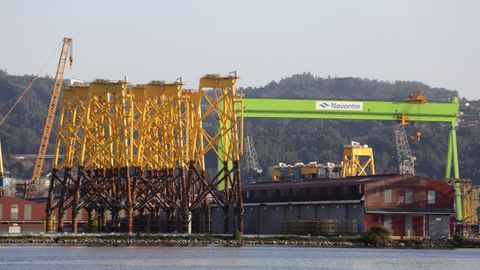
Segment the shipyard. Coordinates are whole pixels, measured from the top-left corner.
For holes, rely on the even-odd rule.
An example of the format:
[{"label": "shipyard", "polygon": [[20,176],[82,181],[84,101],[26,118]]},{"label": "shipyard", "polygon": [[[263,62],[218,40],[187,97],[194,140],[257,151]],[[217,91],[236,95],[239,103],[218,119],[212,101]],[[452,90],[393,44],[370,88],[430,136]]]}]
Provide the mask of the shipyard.
[{"label": "shipyard", "polygon": [[[224,75],[208,74],[200,78],[199,90],[184,89],[182,79],[171,82],[154,80],[147,84],[132,84],[125,80],[96,80],[89,83],[72,82],[63,91],[52,169],[47,180],[40,181],[47,141],[41,143],[32,180],[24,182],[23,196],[3,196],[0,200],[2,211],[2,234],[40,233],[177,233],[248,234],[342,236],[362,236],[377,227],[386,228],[394,238],[452,239],[457,234],[475,238],[478,234],[478,189],[469,179],[459,178],[458,156],[455,133],[459,111],[459,97],[452,96],[450,103],[433,103],[428,101],[422,92],[412,92],[408,100],[394,103],[385,101],[332,102],[301,100],[244,98],[236,92],[235,85],[239,78],[236,71]],[[399,171],[395,174],[376,174],[373,147],[353,141],[343,146],[342,160],[339,164],[314,162],[289,164],[281,163],[272,167],[271,180],[264,180],[263,169],[259,166],[253,138],[248,134],[244,144],[243,123],[248,118],[264,117],[304,118],[307,113],[309,118],[332,119],[386,120],[396,122],[394,133]],[[451,124],[445,179],[431,179],[415,176],[415,158],[404,128],[411,121],[444,121]],[[58,100],[65,66],[71,55],[72,38],[65,38],[53,91],[52,100]],[[206,174],[205,160],[209,153],[214,155],[218,164],[215,173]],[[48,140],[54,114],[56,104],[51,104],[43,138]],[[241,180],[241,155],[247,155],[247,182]],[[218,121],[218,130],[204,128],[205,119],[214,116]]]},{"label": "shipyard", "polygon": [[476,269],[480,261],[480,81],[475,75],[479,72],[478,2],[466,0],[458,3],[428,0],[420,2],[347,1],[265,1],[219,2],[214,0],[169,2],[159,1],[52,1],[37,3],[27,0],[0,3],[0,22],[4,26],[0,54],[0,269],[58,270],[63,269],[257,269],[425,269],[454,270]]}]

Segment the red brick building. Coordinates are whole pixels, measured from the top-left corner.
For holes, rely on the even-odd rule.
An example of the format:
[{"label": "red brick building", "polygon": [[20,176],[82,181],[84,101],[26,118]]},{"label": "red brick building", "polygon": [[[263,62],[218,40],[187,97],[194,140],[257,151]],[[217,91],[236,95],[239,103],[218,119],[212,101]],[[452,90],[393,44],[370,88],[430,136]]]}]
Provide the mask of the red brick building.
[{"label": "red brick building", "polygon": [[[45,200],[27,200],[22,198],[12,197],[0,197],[0,233],[34,233],[43,232],[45,228],[45,212],[46,204]],[[86,218],[86,213],[83,209],[79,215],[80,223],[84,223]],[[67,209],[66,216],[71,216],[71,209]],[[57,210],[54,214],[57,221]],[[67,222],[67,229],[69,225]]]},{"label": "red brick building", "polygon": [[452,235],[453,225],[454,201],[454,188],[441,181],[433,181],[418,177],[398,177],[374,181],[364,186],[365,190],[365,198],[364,202],[365,212],[365,228],[367,230],[373,226],[381,225],[392,230],[393,235],[400,236],[430,236],[434,238],[442,238],[448,234]]}]

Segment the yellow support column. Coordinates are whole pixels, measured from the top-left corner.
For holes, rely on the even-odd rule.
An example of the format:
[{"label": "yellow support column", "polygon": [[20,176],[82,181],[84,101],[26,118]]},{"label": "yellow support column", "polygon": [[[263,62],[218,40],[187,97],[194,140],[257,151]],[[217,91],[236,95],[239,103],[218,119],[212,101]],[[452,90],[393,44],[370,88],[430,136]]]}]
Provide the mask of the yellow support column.
[{"label": "yellow support column", "polygon": [[[57,205],[54,201],[54,189],[57,183],[62,185],[62,192],[64,189],[63,182],[63,178],[60,171],[65,167],[65,163],[69,164],[69,161],[73,159],[73,154],[70,147],[71,137],[71,133],[72,129],[70,125],[74,122],[71,118],[75,116],[73,103],[74,97],[74,93],[71,89],[66,89],[63,94],[61,104],[61,110],[57,133],[57,139],[55,147],[55,155],[53,163],[53,168],[50,180],[45,213],[46,213],[45,218],[46,225],[45,229],[47,233],[55,232],[55,228],[53,212]],[[60,161],[61,148],[66,149],[62,164]]]},{"label": "yellow support column", "polygon": [[477,207],[478,203],[478,188],[472,185],[471,180],[463,180],[462,183],[462,205],[464,217],[463,222],[471,229],[476,225],[478,225]]},{"label": "yellow support column", "polygon": [[181,105],[181,89],[183,85],[181,81],[172,82],[158,81],[153,81],[145,85],[145,95],[156,98],[153,108],[153,116],[156,127],[155,126],[157,136],[154,140],[158,142],[158,148],[155,152],[158,156],[158,160],[162,162],[156,165],[160,173],[158,177],[160,181],[158,185],[154,188],[161,201],[160,205],[167,215],[168,223],[168,230],[173,231],[175,227],[176,215],[176,209],[181,205],[179,193],[179,184],[183,183],[184,135],[185,131],[182,125],[181,116],[182,116]]}]

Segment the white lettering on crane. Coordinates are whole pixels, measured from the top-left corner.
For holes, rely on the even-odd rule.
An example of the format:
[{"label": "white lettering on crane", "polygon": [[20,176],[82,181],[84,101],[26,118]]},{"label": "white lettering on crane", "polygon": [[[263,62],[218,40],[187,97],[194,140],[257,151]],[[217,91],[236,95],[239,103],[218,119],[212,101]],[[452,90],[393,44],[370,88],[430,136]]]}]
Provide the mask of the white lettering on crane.
[{"label": "white lettering on crane", "polygon": [[340,101],[336,101],[318,100],[320,101],[316,101],[316,110],[333,110],[354,111],[359,111],[363,110],[363,102],[356,102]]}]

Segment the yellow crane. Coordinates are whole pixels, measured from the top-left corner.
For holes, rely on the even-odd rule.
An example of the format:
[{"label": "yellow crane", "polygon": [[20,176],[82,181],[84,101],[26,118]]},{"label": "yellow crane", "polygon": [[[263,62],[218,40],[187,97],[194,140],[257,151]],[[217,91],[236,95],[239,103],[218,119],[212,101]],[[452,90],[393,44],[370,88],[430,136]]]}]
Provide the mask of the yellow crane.
[{"label": "yellow crane", "polygon": [[[36,186],[36,181],[40,179],[44,163],[44,160],[48,145],[57,106],[63,81],[64,72],[68,61],[71,68],[73,62],[72,49],[72,38],[66,37],[63,39],[63,43],[56,73],[50,103],[48,109],[43,132],[41,139],[39,148],[33,172],[31,184]],[[33,192],[35,192],[35,188],[33,187],[27,189],[26,197],[31,197]]]}]

